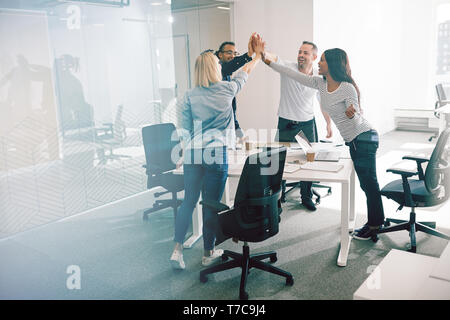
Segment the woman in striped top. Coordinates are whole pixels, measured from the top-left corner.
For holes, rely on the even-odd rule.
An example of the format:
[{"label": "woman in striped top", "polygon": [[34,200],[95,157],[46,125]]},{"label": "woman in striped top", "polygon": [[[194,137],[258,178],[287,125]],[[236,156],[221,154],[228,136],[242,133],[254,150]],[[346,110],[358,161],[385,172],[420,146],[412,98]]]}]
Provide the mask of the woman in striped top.
[{"label": "woman in striped top", "polygon": [[342,49],[337,48],[327,50],[323,53],[319,62],[319,76],[309,76],[265,58],[263,54],[265,63],[275,70],[288,76],[306,86],[319,90],[323,110],[329,114],[350,150],[350,154],[362,189],[365,193],[367,199],[368,221],[361,229],[355,230],[353,237],[362,240],[374,239],[376,232],[384,222],[384,213],[379,186],[376,173],[376,153],[378,146],[378,133],[367,120],[363,117],[360,106],[359,90],[351,75],[347,54]]}]

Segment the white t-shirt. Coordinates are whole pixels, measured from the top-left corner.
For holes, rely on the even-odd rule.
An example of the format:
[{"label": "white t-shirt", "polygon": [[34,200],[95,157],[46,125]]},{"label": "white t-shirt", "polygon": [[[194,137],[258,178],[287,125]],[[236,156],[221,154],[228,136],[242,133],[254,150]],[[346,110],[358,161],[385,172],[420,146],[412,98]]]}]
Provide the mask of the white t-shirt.
[{"label": "white t-shirt", "polygon": [[[289,120],[298,121],[308,121],[314,119],[314,106],[313,102],[315,97],[320,98],[317,90],[303,85],[297,81],[292,79],[284,74],[280,72],[280,101],[279,105],[278,116]],[[277,63],[290,68],[298,72],[298,66],[297,62],[285,61],[282,60],[278,57]],[[317,74],[315,70],[312,73]]]}]

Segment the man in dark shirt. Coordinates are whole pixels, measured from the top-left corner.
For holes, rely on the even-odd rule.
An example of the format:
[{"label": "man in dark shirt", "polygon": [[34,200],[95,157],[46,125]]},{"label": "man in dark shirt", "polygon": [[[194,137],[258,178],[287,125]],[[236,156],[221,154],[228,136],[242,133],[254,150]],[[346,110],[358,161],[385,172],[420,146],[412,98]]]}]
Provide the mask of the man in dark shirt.
[{"label": "man in dark shirt", "polygon": [[[251,43],[253,34],[249,41],[248,52],[245,54],[238,56],[238,53],[235,48],[235,43],[230,41],[223,42],[218,49],[215,54],[219,58],[222,69],[222,77],[224,81],[230,81],[232,73],[239,69],[248,62],[252,60],[253,48]],[[235,124],[235,129],[237,138],[242,138],[244,135],[238,121],[236,117],[236,97],[232,101],[232,105]]]}]

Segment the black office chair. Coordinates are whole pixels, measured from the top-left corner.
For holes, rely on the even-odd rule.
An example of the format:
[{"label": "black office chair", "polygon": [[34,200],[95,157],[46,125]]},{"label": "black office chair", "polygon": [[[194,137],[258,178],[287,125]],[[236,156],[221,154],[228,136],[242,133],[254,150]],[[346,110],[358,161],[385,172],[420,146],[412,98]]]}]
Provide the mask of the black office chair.
[{"label": "black office chair", "polygon": [[[436,222],[416,222],[415,207],[429,207],[441,204],[449,198],[450,192],[450,166],[448,156],[447,144],[450,133],[450,129],[446,129],[440,135],[430,158],[406,156],[402,159],[416,161],[417,165],[417,171],[394,169],[388,169],[387,172],[391,172],[396,174],[400,174],[402,178],[391,182],[384,187],[381,191],[382,195],[397,202],[400,206],[400,210],[405,206],[411,208],[410,219],[406,221],[394,219],[386,219],[385,228],[380,229],[379,233],[386,233],[401,230],[408,230],[410,234],[411,245],[410,252],[416,252],[416,231],[420,231],[449,240],[450,236],[435,230]],[[423,174],[422,164],[428,162],[425,172]],[[409,179],[417,174],[419,179]],[[390,226],[391,222],[396,223],[396,225]]]},{"label": "black office chair", "polygon": [[[436,88],[437,100],[435,104],[435,110],[444,106],[450,103],[450,102],[447,98],[442,84],[438,84],[434,87]],[[442,116],[447,117],[447,115],[446,114],[442,114],[438,112],[434,112],[434,116],[439,119]],[[440,134],[438,132],[431,136],[428,140],[431,142],[433,138],[437,138]],[[446,118],[446,126],[448,126],[448,121]]]},{"label": "black office chair", "polygon": [[176,159],[172,159],[172,152],[180,142],[175,126],[171,123],[161,123],[163,124],[150,125],[142,128],[142,135],[146,160],[146,165],[143,165],[148,176],[147,183],[147,188],[150,189],[157,186],[161,186],[168,191],[155,193],[155,198],[168,193],[172,193],[172,198],[165,200],[156,200],[154,206],[144,212],[143,217],[145,221],[149,214],[169,207],[173,207],[175,218],[177,213],[177,208],[181,205],[182,200],[177,199],[177,193],[184,189],[184,180],[183,175],[178,174],[174,174],[170,171],[176,169]]},{"label": "black office chair", "polygon": [[[286,148],[282,147],[261,152],[248,157],[244,166],[237,189],[233,209],[221,203],[203,200],[201,204],[219,212],[219,220],[220,228],[216,237],[216,245],[230,238],[237,238],[244,242],[242,255],[226,250],[222,256],[223,263],[208,268],[200,272],[200,282],[206,282],[209,274],[238,267],[242,268],[239,297],[244,300],[248,299],[248,295],[245,289],[248,273],[251,268],[256,268],[285,277],[287,285],[293,285],[294,280],[291,274],[260,260],[270,258],[270,262],[278,261],[275,251],[250,255],[248,242],[260,242],[273,236],[278,233],[281,209],[280,199],[282,174],[284,169],[286,154]],[[232,261],[225,261],[230,257]]]}]

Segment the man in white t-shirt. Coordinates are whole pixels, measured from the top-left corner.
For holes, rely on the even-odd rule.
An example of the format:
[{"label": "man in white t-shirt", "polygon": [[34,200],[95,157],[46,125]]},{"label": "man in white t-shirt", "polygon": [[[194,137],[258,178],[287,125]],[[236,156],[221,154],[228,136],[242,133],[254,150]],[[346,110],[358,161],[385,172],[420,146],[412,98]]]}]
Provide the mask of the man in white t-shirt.
[{"label": "man in white t-shirt", "polygon": [[[315,97],[319,100],[318,90],[304,86],[298,82],[280,73],[280,100],[278,114],[277,139],[281,142],[295,142],[295,136],[301,129],[310,142],[318,142],[317,130],[314,115],[314,106],[313,102]],[[267,52],[265,54],[280,63],[306,74],[313,75],[313,63],[317,57],[317,47],[313,42],[304,41],[298,51],[297,62],[282,61],[279,57]],[[315,204],[312,200],[312,182],[300,182],[300,191],[302,203],[308,210],[312,211],[316,210]],[[322,110],[323,115],[327,124],[327,138],[332,137],[331,121],[327,113]],[[286,188],[284,183],[283,188]]]}]

